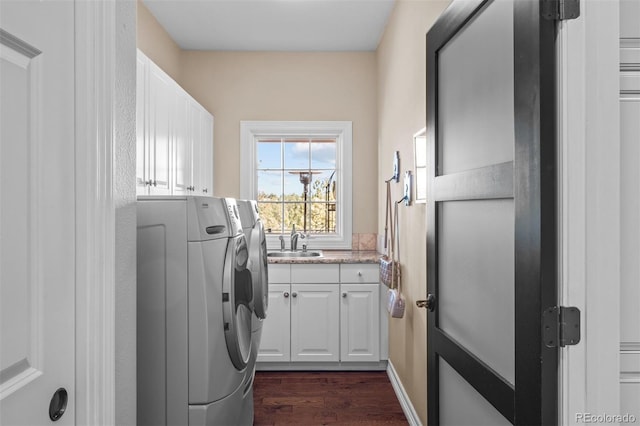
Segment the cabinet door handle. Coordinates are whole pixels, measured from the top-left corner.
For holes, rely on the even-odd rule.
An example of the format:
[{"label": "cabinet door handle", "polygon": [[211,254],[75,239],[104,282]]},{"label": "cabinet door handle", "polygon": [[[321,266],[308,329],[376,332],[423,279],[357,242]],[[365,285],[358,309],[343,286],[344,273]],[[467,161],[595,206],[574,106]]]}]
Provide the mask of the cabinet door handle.
[{"label": "cabinet door handle", "polygon": [[297,292],[293,292],[292,295],[293,298],[296,298],[297,296]]},{"label": "cabinet door handle", "polygon": [[343,292],[342,295],[343,298],[347,298],[347,293],[345,292]]},{"label": "cabinet door handle", "polygon": [[286,299],[287,298],[289,297],[289,293],[288,292],[284,292],[283,295]]},{"label": "cabinet door handle", "polygon": [[360,271],[359,270],[357,274],[360,278],[362,276],[362,272]]},{"label": "cabinet door handle", "polygon": [[202,191],[203,193],[207,193],[208,191],[207,187],[206,189],[205,187]]}]

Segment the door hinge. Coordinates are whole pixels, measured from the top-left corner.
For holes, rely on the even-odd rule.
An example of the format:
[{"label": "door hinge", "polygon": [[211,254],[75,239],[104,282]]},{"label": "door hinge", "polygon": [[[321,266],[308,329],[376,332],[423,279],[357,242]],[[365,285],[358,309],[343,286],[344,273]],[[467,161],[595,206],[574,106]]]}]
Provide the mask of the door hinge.
[{"label": "door hinge", "polygon": [[580,310],[575,307],[554,306],[546,309],[543,313],[543,337],[545,346],[550,347],[564,347],[570,345],[575,345],[579,343],[580,339]]},{"label": "door hinge", "polygon": [[580,15],[580,0],[542,0],[542,15],[545,19],[554,20],[569,20],[578,18]]}]

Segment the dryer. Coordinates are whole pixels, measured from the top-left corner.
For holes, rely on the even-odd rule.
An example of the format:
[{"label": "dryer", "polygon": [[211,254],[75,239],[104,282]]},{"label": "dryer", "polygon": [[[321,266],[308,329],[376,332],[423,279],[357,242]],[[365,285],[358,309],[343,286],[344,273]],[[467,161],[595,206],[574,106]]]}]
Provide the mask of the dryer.
[{"label": "dryer", "polygon": [[222,425],[239,424],[242,412],[243,385],[251,353],[251,326],[253,303],[253,289],[251,273],[247,267],[248,251],[235,200],[228,198],[196,197],[138,197],[138,378],[138,425]]},{"label": "dryer", "polygon": [[253,291],[254,298],[252,322],[252,349],[243,385],[244,390],[241,425],[253,425],[253,381],[255,374],[255,366],[261,337],[263,321],[266,317],[268,306],[268,264],[266,240],[263,224],[259,216],[258,203],[254,200],[237,200],[243,230],[247,238],[249,250],[249,260],[248,264],[252,275]]}]

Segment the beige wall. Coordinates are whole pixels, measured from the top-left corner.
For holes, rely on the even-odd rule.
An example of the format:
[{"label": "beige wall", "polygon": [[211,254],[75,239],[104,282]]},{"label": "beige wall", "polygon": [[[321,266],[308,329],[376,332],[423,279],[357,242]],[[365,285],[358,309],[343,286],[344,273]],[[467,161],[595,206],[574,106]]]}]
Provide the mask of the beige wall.
[{"label": "beige wall", "polygon": [[141,0],[137,0],[137,47],[155,63],[176,81],[180,81],[181,55],[181,49],[158,22]]},{"label": "beige wall", "polygon": [[353,233],[375,233],[377,228],[377,150],[376,61],[374,52],[326,53],[241,52],[219,52],[185,51],[182,54],[181,85],[215,117],[214,137],[215,193],[220,196],[239,197],[240,120],[344,120],[353,122],[353,200],[354,215]]},{"label": "beige wall", "polygon": [[[394,150],[400,152],[401,178],[405,171],[414,169],[413,134],[425,126],[426,116],[426,49],[425,36],[427,31],[449,2],[433,0],[398,0],[377,51],[378,75],[378,157],[379,183],[392,175],[392,158]],[[407,207],[402,204],[399,208],[400,248],[403,282],[403,293],[406,298],[406,309],[404,319],[389,319],[390,359],[423,424],[427,424],[426,400],[427,396],[426,359],[426,310],[415,308],[415,300],[426,298],[426,220],[424,204],[413,204]],[[384,234],[385,202],[385,188],[378,184],[378,232]],[[399,200],[402,196],[402,180],[398,183],[392,183],[392,199]]]},{"label": "beige wall", "polygon": [[239,129],[241,120],[340,120],[353,121],[353,233],[377,233],[377,126],[376,57],[374,52],[309,53],[182,51],[144,5],[138,0],[138,47],[173,78],[214,116],[214,178],[216,195],[238,197],[240,169]]}]

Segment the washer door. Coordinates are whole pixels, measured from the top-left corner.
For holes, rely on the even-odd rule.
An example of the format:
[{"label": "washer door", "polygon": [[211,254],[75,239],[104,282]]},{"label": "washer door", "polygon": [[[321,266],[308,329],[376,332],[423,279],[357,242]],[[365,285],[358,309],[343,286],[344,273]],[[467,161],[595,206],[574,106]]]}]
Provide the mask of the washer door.
[{"label": "washer door", "polygon": [[224,267],[222,301],[225,339],[231,360],[236,369],[241,370],[246,367],[251,353],[251,320],[252,314],[251,305],[253,301],[253,289],[251,273],[247,268],[248,252],[244,234],[230,239],[227,248]]},{"label": "washer door", "polygon": [[252,230],[250,238],[250,258],[249,267],[251,271],[253,283],[254,311],[259,320],[266,318],[268,306],[268,264],[266,239],[262,222],[259,219]]}]

